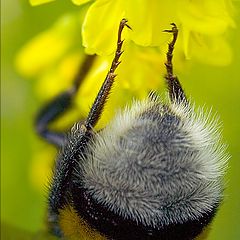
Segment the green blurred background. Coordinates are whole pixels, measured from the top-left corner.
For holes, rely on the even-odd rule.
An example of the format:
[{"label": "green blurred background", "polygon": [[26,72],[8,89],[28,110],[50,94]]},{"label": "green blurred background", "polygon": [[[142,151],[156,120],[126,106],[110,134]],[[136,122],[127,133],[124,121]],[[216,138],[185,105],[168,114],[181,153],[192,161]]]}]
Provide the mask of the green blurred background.
[{"label": "green blurred background", "polygon": [[[43,228],[46,199],[46,192],[37,190],[30,179],[31,162],[35,152],[47,146],[38,139],[33,130],[33,116],[41,104],[35,93],[35,82],[21,78],[15,71],[13,64],[14,58],[20,47],[39,32],[50,27],[57,18],[67,11],[79,11],[78,7],[73,5],[70,1],[59,1],[33,8],[24,0],[1,0],[1,17],[2,21],[1,63],[2,70],[1,75],[1,205],[2,239],[27,239],[23,234],[28,233],[33,233]],[[217,67],[202,65],[194,62],[192,67],[187,73],[183,73],[179,76],[186,90],[190,93],[198,105],[212,106],[219,114],[224,125],[223,136],[228,145],[231,156],[229,167],[226,177],[227,184],[225,200],[214,221],[210,235],[208,240],[236,240],[240,239],[240,188],[240,103],[240,19],[239,14],[236,20],[237,28],[230,31],[229,41],[234,53],[234,59],[231,65],[224,67]],[[18,238],[5,234],[9,232],[18,232]],[[240,4],[236,2],[236,6],[240,11]]]}]

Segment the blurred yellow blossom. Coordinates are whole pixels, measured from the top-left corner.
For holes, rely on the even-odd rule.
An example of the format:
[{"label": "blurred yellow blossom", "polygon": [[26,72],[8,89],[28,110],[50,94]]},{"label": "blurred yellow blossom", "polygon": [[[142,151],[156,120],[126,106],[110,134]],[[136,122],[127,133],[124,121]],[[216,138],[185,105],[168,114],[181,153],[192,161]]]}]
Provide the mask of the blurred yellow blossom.
[{"label": "blurred yellow blossom", "polygon": [[72,0],[72,1],[74,4],[79,5],[89,2],[90,1],[94,1],[92,0]]},{"label": "blurred yellow blossom", "polygon": [[[79,29],[78,17],[77,19],[75,15],[68,14],[59,19],[53,26],[53,27],[46,31],[41,33],[35,37],[23,47],[19,52],[16,58],[16,66],[20,74],[27,77],[37,77],[45,72],[50,70],[52,66],[59,62],[58,60],[65,57],[66,52],[71,51],[73,47],[75,42],[80,39],[78,28]],[[77,47],[80,48],[80,46]]]},{"label": "blurred yellow blossom", "polygon": [[[183,50],[186,59],[196,59],[207,64],[222,65],[229,64],[232,58],[230,49],[225,39],[225,33],[229,28],[234,26],[233,14],[234,10],[232,0],[180,0],[161,1],[157,0],[132,0],[128,1],[122,0],[72,0],[73,4],[80,5],[91,1],[93,2],[87,11],[82,28],[83,45],[87,53],[95,53],[99,55],[104,55],[112,53],[115,48],[116,36],[119,19],[124,18],[128,19],[133,30],[132,32],[125,34],[125,38],[129,38],[135,43],[142,46],[157,46],[162,47],[167,38],[162,35],[161,31],[167,27],[172,22],[176,23],[180,30],[179,38],[182,38],[182,45],[180,46]],[[29,0],[34,5],[44,3],[50,0]]]},{"label": "blurred yellow blossom", "polygon": [[51,2],[56,0],[29,0],[31,5],[35,6],[46,3]]},{"label": "blurred yellow blossom", "polygon": [[[46,3],[54,1],[57,1],[55,0],[29,0],[31,5],[36,6],[36,5],[40,5]],[[72,1],[74,4],[79,5],[86,3],[90,1],[93,1],[91,0],[72,0]]]},{"label": "blurred yellow blossom", "polygon": [[[86,47],[86,51],[99,54],[107,54],[113,52],[115,47],[116,34],[119,18],[127,18],[133,30],[125,37],[129,38],[139,45],[146,46],[162,46],[165,41],[165,39],[160,32],[172,22],[176,23],[180,30],[179,38],[182,38],[182,43],[178,47],[182,48],[187,59],[194,58],[205,62],[204,58],[198,57],[196,52],[192,50],[195,46],[199,49],[200,56],[205,55],[205,58],[211,57],[213,59],[207,63],[219,65],[224,65],[229,63],[231,59],[231,54],[227,45],[223,43],[226,40],[224,34],[229,28],[234,26],[234,22],[232,18],[233,11],[233,7],[230,0],[204,0],[200,1],[196,0],[167,1],[147,0],[133,0],[129,1],[121,0],[96,0],[88,9],[82,28],[83,45]],[[221,42],[221,49],[216,50],[215,45]],[[222,61],[218,60],[221,54]],[[99,33],[98,29],[102,31]]]},{"label": "blurred yellow blossom", "polygon": [[46,191],[51,178],[52,178],[52,174],[53,160],[56,154],[56,150],[52,148],[49,146],[45,146],[44,150],[39,152],[33,156],[32,161],[30,167],[30,179],[33,185],[37,190],[42,191]]}]

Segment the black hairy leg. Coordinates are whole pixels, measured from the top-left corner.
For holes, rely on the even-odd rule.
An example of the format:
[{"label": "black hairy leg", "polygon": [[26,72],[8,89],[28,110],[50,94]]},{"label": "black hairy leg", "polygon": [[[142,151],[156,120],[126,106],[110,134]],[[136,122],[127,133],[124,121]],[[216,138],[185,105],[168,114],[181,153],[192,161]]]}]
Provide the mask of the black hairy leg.
[{"label": "black hairy leg", "polygon": [[58,95],[44,106],[38,113],[35,122],[35,128],[38,134],[47,141],[53,144],[58,147],[62,146],[65,140],[66,136],[64,132],[57,132],[49,129],[49,125],[55,120],[65,113],[69,109],[76,94],[81,84],[89,70],[93,64],[96,55],[86,55],[86,56],[76,76],[72,86],[68,89]]},{"label": "black hairy leg", "polygon": [[172,33],[173,34],[173,38],[171,42],[168,45],[167,57],[167,61],[165,63],[167,73],[165,76],[166,81],[168,86],[169,96],[172,102],[176,101],[179,102],[185,102],[186,104],[187,100],[185,94],[180,83],[178,79],[173,73],[173,66],[172,62],[173,54],[174,47],[178,36],[178,30],[177,26],[173,23],[171,23],[172,27],[172,29],[170,30],[164,30],[164,32]]},{"label": "black hairy leg", "polygon": [[123,52],[121,49],[122,49],[122,45],[124,41],[125,40],[121,40],[121,37],[122,31],[124,27],[125,26],[131,29],[129,25],[128,26],[127,21],[126,19],[122,19],[119,26],[118,33],[117,48],[116,50],[114,59],[113,59],[111,67],[100,90],[99,91],[97,97],[96,97],[94,102],[88,115],[85,125],[88,130],[94,127],[99,119],[103,110],[105,104],[108,97],[116,75],[114,72],[120,63],[119,59]]},{"label": "black hairy leg", "polygon": [[[56,162],[53,175],[53,179],[49,190],[48,205],[49,203],[48,216],[48,220],[49,230],[60,237],[62,234],[59,225],[59,214],[61,209],[64,209],[65,206],[72,202],[73,171],[79,163],[84,155],[89,141],[94,137],[92,129],[96,124],[100,117],[109,94],[116,75],[114,73],[118,65],[120,64],[119,59],[122,53],[122,48],[123,40],[121,40],[121,34],[124,26],[130,27],[127,24],[127,20],[123,19],[120,23],[118,32],[117,49],[110,69],[98,93],[87,117],[85,121],[80,123],[80,122],[75,123],[71,130],[67,135],[64,143],[61,148],[61,150]],[[62,107],[57,110],[52,110],[59,102],[58,100],[54,100],[50,103],[50,107],[44,108],[44,110],[48,113],[43,116],[47,116],[48,121],[37,121],[41,123],[44,122],[44,127],[47,128],[47,123],[49,123],[64,112],[64,108]],[[63,93],[71,95],[70,97],[74,96],[80,84],[77,82],[78,86],[75,85],[69,90]],[[50,113],[45,110],[47,108],[51,109]],[[51,111],[56,111],[57,113],[53,115]],[[40,116],[40,120],[45,118]],[[70,99],[69,101],[69,105],[71,103]],[[68,104],[64,102],[65,106]],[[62,97],[58,97],[62,100]]]}]

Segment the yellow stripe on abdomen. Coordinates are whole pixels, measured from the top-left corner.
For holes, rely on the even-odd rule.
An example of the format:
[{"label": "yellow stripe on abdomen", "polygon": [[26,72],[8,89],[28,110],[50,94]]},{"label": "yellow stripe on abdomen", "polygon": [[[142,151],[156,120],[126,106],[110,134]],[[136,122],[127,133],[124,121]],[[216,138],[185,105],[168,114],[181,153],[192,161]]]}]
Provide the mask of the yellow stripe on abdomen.
[{"label": "yellow stripe on abdomen", "polygon": [[67,205],[64,209],[60,210],[59,217],[59,223],[60,227],[63,232],[65,237],[69,240],[97,240],[106,240],[108,239],[96,230],[90,227],[82,218],[78,216],[74,209],[71,205]]}]

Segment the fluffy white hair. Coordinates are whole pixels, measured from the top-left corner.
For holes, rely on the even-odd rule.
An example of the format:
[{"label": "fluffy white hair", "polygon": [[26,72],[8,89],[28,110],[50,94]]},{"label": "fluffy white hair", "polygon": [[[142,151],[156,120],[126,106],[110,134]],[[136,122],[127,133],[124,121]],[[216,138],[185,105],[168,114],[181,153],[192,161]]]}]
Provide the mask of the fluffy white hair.
[{"label": "fluffy white hair", "polygon": [[116,214],[139,223],[153,227],[197,219],[217,206],[222,199],[223,183],[223,176],[228,158],[225,145],[221,143],[221,134],[219,130],[219,123],[216,117],[210,118],[211,112],[205,115],[202,109],[195,110],[193,106],[182,103],[164,103],[155,97],[141,101],[136,101],[133,105],[118,113],[111,123],[104,129],[95,135],[94,139],[90,144],[85,158],[78,167],[82,170],[77,172],[76,179],[80,173],[84,186],[93,198],[105,206]]}]

